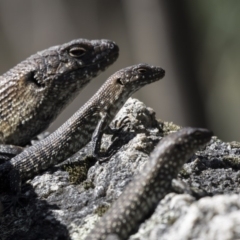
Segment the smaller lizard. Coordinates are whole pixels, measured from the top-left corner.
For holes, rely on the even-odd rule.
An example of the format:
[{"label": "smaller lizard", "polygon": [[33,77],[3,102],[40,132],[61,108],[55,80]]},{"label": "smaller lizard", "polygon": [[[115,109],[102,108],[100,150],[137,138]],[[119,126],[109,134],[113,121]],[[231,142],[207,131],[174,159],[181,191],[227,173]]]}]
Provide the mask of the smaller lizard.
[{"label": "smaller lizard", "polygon": [[112,132],[108,126],[114,117],[129,97],[135,92],[144,86],[159,80],[165,75],[165,71],[159,67],[151,66],[147,64],[137,64],[123,69],[110,76],[109,78],[91,99],[79,109],[76,113],[54,132],[44,139],[32,146],[27,148],[11,160],[0,165],[0,193],[6,184],[10,184],[10,189],[15,195],[17,200],[21,187],[21,182],[34,176],[41,171],[61,162],[75,153],[87,144],[92,139],[94,143],[94,155],[98,155],[101,143],[102,134]]},{"label": "smaller lizard", "polygon": [[206,129],[196,128],[183,128],[177,132],[170,134],[162,139],[150,156],[149,160],[144,167],[142,172],[133,179],[113,205],[99,221],[87,237],[86,240],[103,240],[108,239],[123,240],[128,238],[139,226],[146,218],[152,214],[158,203],[165,195],[171,191],[171,183],[173,178],[176,178],[178,173],[182,166],[194,153],[194,152],[211,140],[212,132]]}]

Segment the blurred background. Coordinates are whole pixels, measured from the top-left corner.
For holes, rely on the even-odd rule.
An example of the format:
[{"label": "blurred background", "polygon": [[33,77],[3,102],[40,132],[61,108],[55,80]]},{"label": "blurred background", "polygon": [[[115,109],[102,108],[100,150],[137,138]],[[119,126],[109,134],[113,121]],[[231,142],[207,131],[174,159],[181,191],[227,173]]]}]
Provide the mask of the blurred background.
[{"label": "blurred background", "polygon": [[61,124],[92,96],[108,77],[116,71],[127,66],[142,62],[162,66],[166,71],[166,75],[163,80],[143,88],[134,96],[155,110],[158,118],[184,126],[197,126],[211,128],[217,136],[226,141],[240,140],[240,80],[240,1],[226,1],[220,0],[202,1],[180,0],[176,1],[152,0],[121,0],[117,1],[107,0],[50,0],[26,0],[22,1],[8,0],[0,0],[0,75],[24,59],[37,52],[51,46],[61,44],[77,38],[99,39],[104,38],[113,40],[120,46],[120,56],[116,63],[89,84],[79,96],[61,115],[51,126],[49,130],[52,131]]}]

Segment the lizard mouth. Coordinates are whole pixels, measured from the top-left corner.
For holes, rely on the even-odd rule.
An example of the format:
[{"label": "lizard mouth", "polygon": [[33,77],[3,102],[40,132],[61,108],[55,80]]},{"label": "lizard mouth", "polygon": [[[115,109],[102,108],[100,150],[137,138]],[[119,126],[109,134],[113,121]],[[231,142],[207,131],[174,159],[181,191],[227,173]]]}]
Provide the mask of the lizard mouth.
[{"label": "lizard mouth", "polygon": [[[119,55],[119,53],[118,52],[114,52],[109,55],[105,56],[94,64],[92,65],[94,66],[98,65],[99,69],[99,70],[103,71],[116,61]],[[107,63],[109,64],[106,64]]]},{"label": "lizard mouth", "polygon": [[115,62],[119,55],[119,49],[117,45],[115,43],[111,42],[112,43],[107,42],[105,46],[107,50],[106,52],[102,51],[102,53],[96,55],[96,58],[91,62],[93,63],[89,65],[96,66],[96,65],[100,68],[98,69],[104,71],[108,66]]},{"label": "lizard mouth", "polygon": [[[119,52],[115,50],[116,51],[111,51],[107,53],[103,54],[100,56],[98,55],[95,60],[94,60],[89,64],[81,67],[80,66],[78,70],[83,71],[85,68],[86,73],[90,74],[93,78],[94,77],[100,73],[100,72],[104,71],[111,65],[116,61],[119,55]],[[118,48],[117,49],[118,51]]]},{"label": "lizard mouth", "polygon": [[149,76],[145,78],[147,80],[143,81],[142,82],[143,85],[148,84],[150,84],[157,81],[161,80],[165,75],[165,70],[161,69],[163,68],[158,68],[156,71]]},{"label": "lizard mouth", "polygon": [[115,62],[119,55],[119,48],[114,42],[106,40],[102,40],[105,42],[101,50],[98,45],[97,47],[96,45],[96,49],[98,49],[99,54],[97,54],[95,58],[92,62],[92,65],[96,66],[96,65],[100,68],[98,69],[104,71],[105,69],[106,68],[114,62]]}]

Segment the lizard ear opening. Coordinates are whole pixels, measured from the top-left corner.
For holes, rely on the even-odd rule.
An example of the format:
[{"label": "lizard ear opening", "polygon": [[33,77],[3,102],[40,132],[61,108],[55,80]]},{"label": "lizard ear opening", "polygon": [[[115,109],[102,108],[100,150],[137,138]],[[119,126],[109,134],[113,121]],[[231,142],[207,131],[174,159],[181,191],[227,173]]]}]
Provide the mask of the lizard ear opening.
[{"label": "lizard ear opening", "polygon": [[117,78],[116,82],[121,85],[124,85],[124,83],[121,78]]},{"label": "lizard ear opening", "polygon": [[45,87],[45,84],[41,83],[43,82],[38,81],[38,80],[35,76],[34,72],[30,72],[30,73],[23,77],[25,78],[26,82],[30,83],[36,87],[38,88],[42,88]]}]

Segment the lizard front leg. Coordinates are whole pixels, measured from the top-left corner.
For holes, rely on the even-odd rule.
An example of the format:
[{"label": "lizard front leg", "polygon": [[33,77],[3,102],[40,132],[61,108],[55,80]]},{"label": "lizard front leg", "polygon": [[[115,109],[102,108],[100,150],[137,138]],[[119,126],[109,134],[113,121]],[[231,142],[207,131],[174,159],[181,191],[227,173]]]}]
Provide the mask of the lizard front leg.
[{"label": "lizard front leg", "polygon": [[101,118],[92,136],[93,148],[93,156],[98,159],[99,162],[101,163],[108,160],[115,152],[116,151],[110,151],[114,148],[112,147],[107,151],[103,153],[104,152],[100,152],[101,144],[102,137],[104,133],[107,134],[113,134],[112,140],[116,139],[117,135],[121,132],[130,121],[129,121],[128,117],[124,117],[120,122],[115,122],[115,128],[111,128],[107,125],[109,121],[107,121],[108,115],[106,112],[100,114],[101,116]]}]

